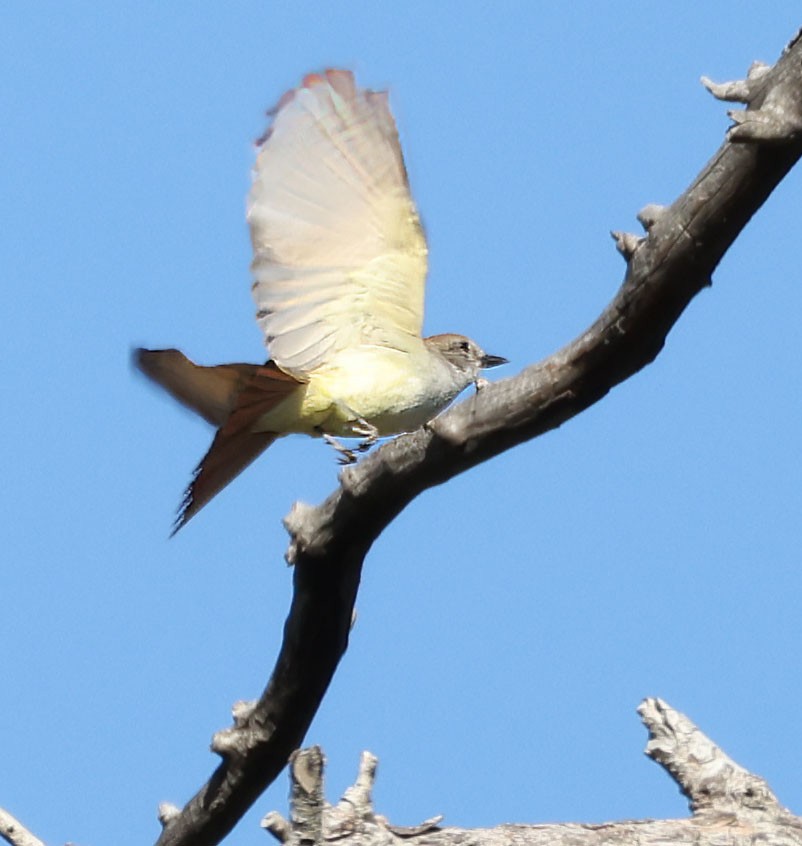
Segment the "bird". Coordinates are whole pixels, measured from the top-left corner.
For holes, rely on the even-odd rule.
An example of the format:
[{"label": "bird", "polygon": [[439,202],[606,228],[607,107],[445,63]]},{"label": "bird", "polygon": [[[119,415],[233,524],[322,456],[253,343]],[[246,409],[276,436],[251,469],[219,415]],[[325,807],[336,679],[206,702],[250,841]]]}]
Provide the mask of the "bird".
[{"label": "bird", "polygon": [[[480,371],[506,363],[506,358],[487,354],[476,342],[458,333],[422,337],[428,247],[413,197],[387,92],[358,87],[351,70],[331,69],[305,75],[300,84],[283,95],[268,116],[268,127],[256,143],[256,159],[245,210],[253,247],[252,291],[269,358],[265,364],[240,363],[200,366],[175,349],[134,349],[133,363],[142,373],[217,429],[210,448],[196,467],[174,520],[173,535],[278,438],[295,432],[323,438],[336,449],[341,464],[353,463],[380,438],[414,430],[432,419],[472,382],[478,390],[485,383]],[[345,446],[339,438],[359,438],[355,447]]]}]

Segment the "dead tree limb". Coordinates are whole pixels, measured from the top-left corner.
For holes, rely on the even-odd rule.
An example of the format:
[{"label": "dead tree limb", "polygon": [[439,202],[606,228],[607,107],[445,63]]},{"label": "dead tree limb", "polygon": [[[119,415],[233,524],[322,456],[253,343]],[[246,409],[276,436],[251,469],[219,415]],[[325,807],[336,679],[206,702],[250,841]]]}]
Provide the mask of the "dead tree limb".
[{"label": "dead tree limb", "polygon": [[291,538],[287,560],[294,565],[294,594],[276,667],[259,702],[238,709],[233,726],[215,735],[211,748],[224,759],[210,779],[182,810],[162,814],[163,830],[156,846],[210,846],[219,842],[283,768],[290,754],[300,745],[346,647],[364,557],[382,530],[416,495],[518,444],[552,430],[605,396],[611,389],[650,363],[662,349],[667,335],[693,297],[710,283],[713,271],[738,234],[802,154],[802,41],[797,35],[773,67],[753,66],[745,81],[718,86],[702,80],[716,97],[746,102],[746,110],[729,113],[734,121],[724,142],[690,187],[669,207],[648,206],[638,215],[647,235],[613,234],[627,264],[625,280],[611,303],[587,330],[559,351],[515,377],[491,385],[416,432],[396,439],[341,474],[339,488],[318,507],[296,503],[285,522]]},{"label": "dead tree limb", "polygon": [[667,844],[702,846],[751,846],[755,843],[769,843],[775,846],[802,846],[802,820],[780,804],[764,780],[734,762],[686,717],[658,699],[646,699],[638,710],[650,735],[645,754],[663,766],[689,800],[692,816],[687,819],[626,821],[591,824],[503,825],[490,829],[462,829],[439,826],[443,817],[435,817],[416,826],[396,826],[374,812],[371,795],[377,761],[370,753],[363,753],[358,780],[334,807],[325,801],[323,785],[323,755],[318,746],[293,754],[290,767],[291,796],[289,821],[274,811],[264,818],[261,825],[286,846],[332,842],[347,846],[505,846],[660,846]]},{"label": "dead tree limb", "polygon": [[27,829],[14,817],[5,810],[0,809],[0,836],[11,846],[46,846],[43,842],[36,837]]},{"label": "dead tree limb", "polygon": [[183,809],[162,805],[159,814],[163,829],[156,846],[211,846],[220,842],[280,771],[303,739],[346,647],[364,557],[382,530],[416,495],[510,448],[557,427],[606,395],[611,389],[650,363],[659,353],[670,330],[695,295],[710,283],[713,271],[738,234],[802,154],[802,42],[797,35],[774,66],[753,66],[746,80],[718,85],[702,80],[716,98],[746,102],[746,110],[729,113],[734,121],[723,144],[693,183],[670,207],[648,206],[638,215],[647,235],[612,233],[627,263],[626,278],[611,303],[585,332],[559,351],[515,377],[489,386],[415,433],[395,439],[341,474],[339,488],[319,507],[296,504],[285,522],[291,538],[287,558],[294,566],[294,594],[277,663],[259,701],[235,708],[234,725],[214,736],[212,747],[223,759],[211,777]]}]

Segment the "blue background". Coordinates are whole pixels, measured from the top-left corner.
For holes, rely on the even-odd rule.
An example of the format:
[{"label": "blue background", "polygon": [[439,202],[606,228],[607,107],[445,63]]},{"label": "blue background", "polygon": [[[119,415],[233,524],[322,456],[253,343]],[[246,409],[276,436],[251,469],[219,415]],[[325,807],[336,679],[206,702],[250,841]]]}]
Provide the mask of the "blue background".
[{"label": "blue background", "polygon": [[[319,503],[337,483],[333,453],[323,443],[294,437],[277,444],[171,542],[166,537],[183,489],[211,437],[210,429],[151,388],[128,367],[132,345],[176,346],[203,363],[264,358],[250,297],[244,198],[264,112],[308,70],[345,65],[369,88],[390,88],[414,191],[432,250],[426,330],[464,332],[513,363],[497,379],[549,354],[587,327],[618,288],[625,268],[607,232],[638,229],[634,214],[648,202],[669,203],[687,186],[724,137],[727,111],[697,84],[702,73],[719,81],[741,77],[754,58],[772,62],[800,24],[798,1],[756,5],[723,3],[485,3],[7,2],[0,11],[0,136],[3,434],[0,444],[0,597],[0,802],[48,842],[136,844],[156,840],[158,801],[185,802],[217,764],[207,745],[237,699],[257,697],[273,664],[291,592],[281,519],[295,499]],[[784,804],[800,802],[800,456],[800,170],[777,189],[676,327],[657,362],[569,424],[418,498],[379,539],[367,560],[351,646],[307,739],[326,748],[330,799],[351,783],[363,747],[381,757],[375,806],[398,825],[441,813],[454,825],[681,816],[686,804],[661,770],[641,755],[646,736],[633,709],[645,695],[660,695],[692,718],[742,764],[767,777]],[[287,782],[282,776],[232,836],[231,843],[255,843],[260,815],[286,806]]]}]

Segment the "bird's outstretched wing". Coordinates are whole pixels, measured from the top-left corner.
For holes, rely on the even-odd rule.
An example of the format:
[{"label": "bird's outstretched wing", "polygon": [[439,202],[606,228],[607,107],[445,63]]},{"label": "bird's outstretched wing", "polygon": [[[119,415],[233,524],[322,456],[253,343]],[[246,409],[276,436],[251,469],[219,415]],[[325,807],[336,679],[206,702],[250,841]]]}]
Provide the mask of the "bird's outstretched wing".
[{"label": "bird's outstretched wing", "polygon": [[253,292],[270,356],[282,370],[302,380],[341,350],[363,343],[407,349],[421,337],[427,246],[410,192],[394,119],[388,107],[387,93],[358,89],[350,72],[337,69],[306,76],[301,86],[285,94],[273,112],[270,124],[260,143],[247,212],[254,252],[252,270],[255,278]]}]

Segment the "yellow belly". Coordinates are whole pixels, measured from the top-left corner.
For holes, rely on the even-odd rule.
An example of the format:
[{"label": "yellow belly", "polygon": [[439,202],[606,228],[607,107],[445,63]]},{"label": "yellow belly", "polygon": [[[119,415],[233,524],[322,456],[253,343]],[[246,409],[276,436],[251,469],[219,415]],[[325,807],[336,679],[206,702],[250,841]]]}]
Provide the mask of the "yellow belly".
[{"label": "yellow belly", "polygon": [[345,437],[354,435],[352,424],[359,419],[364,420],[376,427],[382,436],[413,430],[435,416],[457,393],[446,372],[422,345],[420,351],[407,352],[381,347],[361,347],[349,349],[333,357],[331,361],[310,374],[309,381],[293,395],[263,417],[258,424],[258,430],[286,433],[327,434]]}]

